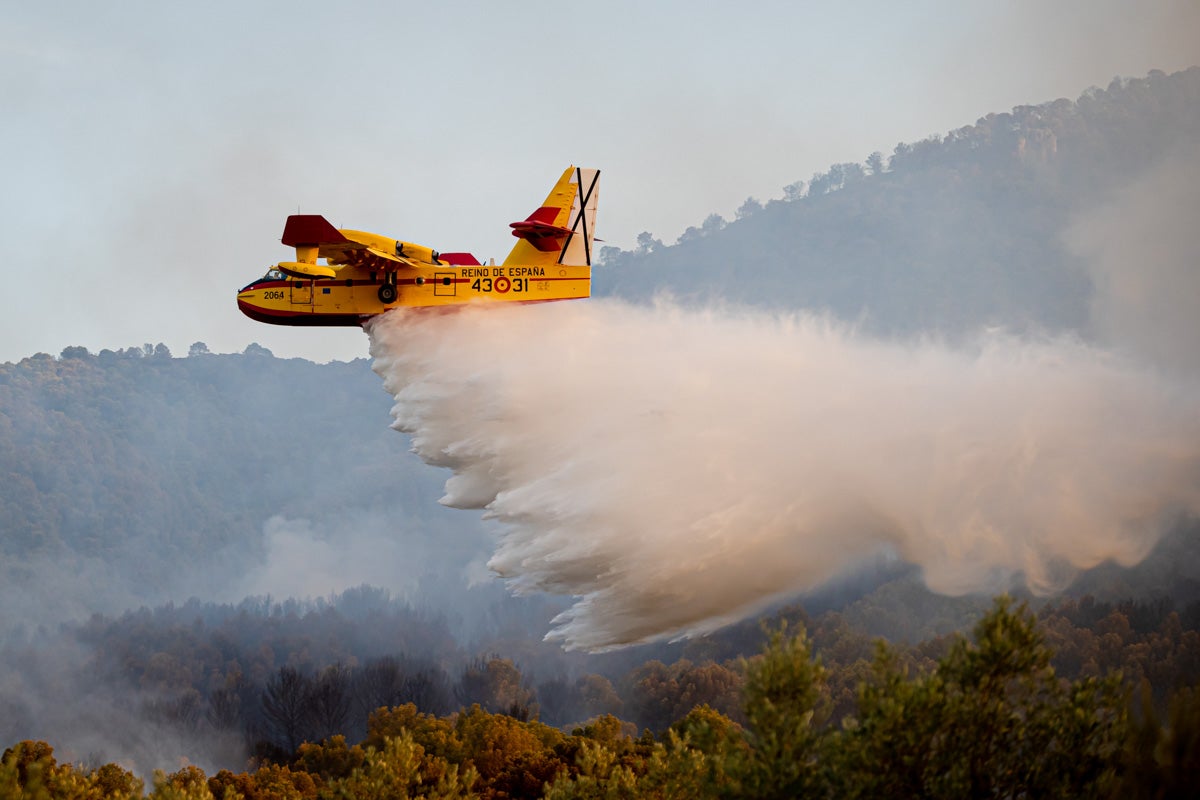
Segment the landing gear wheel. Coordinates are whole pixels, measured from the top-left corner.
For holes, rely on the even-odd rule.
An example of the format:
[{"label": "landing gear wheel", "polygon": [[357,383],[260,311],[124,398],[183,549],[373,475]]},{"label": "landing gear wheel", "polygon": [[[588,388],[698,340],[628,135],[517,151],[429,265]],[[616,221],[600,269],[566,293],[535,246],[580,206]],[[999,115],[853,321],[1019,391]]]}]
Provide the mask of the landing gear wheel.
[{"label": "landing gear wheel", "polygon": [[397,290],[395,285],[388,283],[380,286],[378,290],[378,298],[384,305],[393,303],[397,298]]}]

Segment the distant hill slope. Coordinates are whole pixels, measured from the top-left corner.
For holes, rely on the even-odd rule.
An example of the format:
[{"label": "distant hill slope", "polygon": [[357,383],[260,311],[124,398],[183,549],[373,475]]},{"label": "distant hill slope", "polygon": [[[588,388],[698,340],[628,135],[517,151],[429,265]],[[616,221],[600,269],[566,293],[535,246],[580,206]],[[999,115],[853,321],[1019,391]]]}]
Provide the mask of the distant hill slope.
[{"label": "distant hill slope", "polygon": [[663,290],[682,299],[727,302],[783,309],[821,309],[863,324],[868,331],[892,334],[937,330],[952,334],[998,323],[1012,329],[1087,330],[1092,284],[1086,269],[1064,244],[1063,233],[1073,219],[1140,174],[1200,142],[1200,67],[1171,75],[1155,72],[1140,80],[1116,80],[1105,90],[1089,90],[1074,102],[1064,99],[987,116],[976,123],[914,144],[899,144],[886,163],[877,152],[864,164],[839,164],[808,182],[786,187],[787,198],[762,205],[749,199],[735,220],[727,223],[715,215],[668,246],[643,233],[637,252],[605,248],[595,276],[596,292],[642,302]]},{"label": "distant hill slope", "polygon": [[240,355],[199,354],[175,359],[162,346],[96,354],[69,347],[60,359],[44,354],[0,366],[0,592],[5,601],[0,623],[12,622],[21,607],[40,612],[57,603],[64,613],[85,609],[110,611],[167,598],[218,597],[265,558],[264,523],[275,515],[305,522],[344,545],[366,526],[388,528],[396,537],[407,528],[447,528],[447,512],[436,504],[444,477],[407,453],[407,440],[388,430],[390,401],[366,360],[324,364],[275,358],[257,345]]}]

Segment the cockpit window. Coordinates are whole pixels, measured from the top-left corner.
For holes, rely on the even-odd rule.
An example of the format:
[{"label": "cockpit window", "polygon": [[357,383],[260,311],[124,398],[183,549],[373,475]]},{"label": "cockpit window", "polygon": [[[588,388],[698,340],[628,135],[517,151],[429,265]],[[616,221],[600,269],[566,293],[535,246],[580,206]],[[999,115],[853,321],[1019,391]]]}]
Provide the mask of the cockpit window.
[{"label": "cockpit window", "polygon": [[260,284],[270,281],[279,281],[286,280],[287,276],[279,269],[273,268],[268,270],[263,277],[256,279],[239,291],[247,291]]}]

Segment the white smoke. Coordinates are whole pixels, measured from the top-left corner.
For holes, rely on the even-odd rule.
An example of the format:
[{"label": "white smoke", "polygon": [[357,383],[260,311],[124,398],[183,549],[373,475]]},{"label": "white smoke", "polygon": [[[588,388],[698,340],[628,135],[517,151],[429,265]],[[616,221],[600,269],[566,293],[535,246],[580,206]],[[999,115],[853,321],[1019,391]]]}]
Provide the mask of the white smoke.
[{"label": "white smoke", "polygon": [[[236,602],[248,596],[269,596],[306,599],[330,597],[350,587],[365,585],[384,588],[397,597],[413,600],[432,591],[430,584],[445,588],[448,595],[458,588],[468,588],[479,583],[479,570],[470,563],[486,545],[485,537],[444,525],[440,529],[431,524],[369,511],[322,521],[276,515],[264,523],[264,553],[261,562],[248,568],[245,573],[222,592],[227,602]],[[442,612],[465,611],[450,596],[437,596]]]},{"label": "white smoke", "polygon": [[520,592],[545,591],[578,598],[549,634],[571,648],[600,649],[711,630],[789,593],[815,587],[869,554],[887,548],[921,567],[928,586],[946,594],[998,590],[1020,579],[1039,592],[1060,586],[1079,570],[1109,559],[1128,565],[1146,556],[1171,514],[1200,511],[1200,415],[1197,389],[1075,341],[1024,341],[992,334],[968,352],[934,343],[907,345],[868,340],[841,326],[811,317],[639,307],[596,300],[531,306],[470,307],[452,314],[396,310],[370,325],[374,366],[395,398],[394,428],[412,434],[413,448],[429,464],[451,468],[443,504],[484,510],[501,524],[491,567]]},{"label": "white smoke", "polygon": [[1140,359],[1200,375],[1200,326],[1197,322],[1197,301],[1200,297],[1200,236],[1195,235],[1196,219],[1200,212],[1200,143],[1189,143],[1170,152],[1137,179],[1077,217],[1063,235],[1068,248],[1083,260],[1095,289],[1092,299],[1091,319],[1096,335],[1108,344],[1134,354]]}]

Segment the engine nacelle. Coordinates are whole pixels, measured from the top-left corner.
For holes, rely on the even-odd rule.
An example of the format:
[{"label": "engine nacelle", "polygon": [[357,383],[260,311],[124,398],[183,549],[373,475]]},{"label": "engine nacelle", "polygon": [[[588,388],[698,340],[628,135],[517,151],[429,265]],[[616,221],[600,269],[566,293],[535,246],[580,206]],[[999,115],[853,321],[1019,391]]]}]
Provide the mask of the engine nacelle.
[{"label": "engine nacelle", "polygon": [[439,263],[438,255],[437,251],[425,246],[413,243],[396,240],[394,253],[400,257],[435,265]]},{"label": "engine nacelle", "polygon": [[336,276],[336,270],[330,267],[304,261],[296,262],[281,262],[276,266],[279,270],[292,277],[302,279],[331,278]]}]

